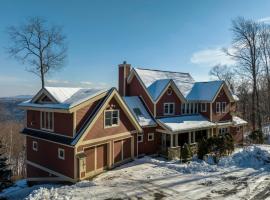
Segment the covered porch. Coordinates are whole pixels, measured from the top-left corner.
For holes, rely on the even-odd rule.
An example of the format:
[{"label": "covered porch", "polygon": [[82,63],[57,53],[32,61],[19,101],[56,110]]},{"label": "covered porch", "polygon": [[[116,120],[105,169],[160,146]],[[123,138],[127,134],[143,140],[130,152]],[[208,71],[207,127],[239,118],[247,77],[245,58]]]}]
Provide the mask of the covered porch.
[{"label": "covered porch", "polygon": [[216,124],[209,121],[201,115],[187,115],[189,116],[184,116],[158,119],[158,122],[163,129],[156,130],[162,134],[161,145],[161,154],[162,154],[170,159],[179,159],[180,157],[181,148],[185,143],[190,145],[192,151],[195,152],[197,149],[197,144],[201,139],[206,138],[212,137],[214,133],[213,129]]}]

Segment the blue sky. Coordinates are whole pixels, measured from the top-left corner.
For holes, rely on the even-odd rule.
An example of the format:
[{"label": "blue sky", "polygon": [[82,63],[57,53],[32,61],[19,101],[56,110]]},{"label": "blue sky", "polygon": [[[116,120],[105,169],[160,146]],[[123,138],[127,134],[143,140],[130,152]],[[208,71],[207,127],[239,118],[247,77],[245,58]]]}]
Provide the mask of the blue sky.
[{"label": "blue sky", "polygon": [[68,59],[65,68],[47,77],[47,85],[92,87],[117,86],[117,65],[125,60],[133,66],[185,72],[189,72],[198,81],[209,80],[208,73],[211,67],[217,63],[230,64],[234,62],[222,54],[220,48],[230,46],[232,34],[230,30],[231,20],[238,16],[242,16],[256,20],[270,21],[270,1],[230,0],[207,0],[201,1],[189,0],[185,1],[144,0],[72,0],[68,1],[62,0],[48,0],[44,1],[38,0],[16,0],[2,0],[0,8],[0,96],[11,96],[25,94],[32,94],[40,88],[39,79],[32,74],[25,71],[25,66],[8,57],[4,49],[8,44],[8,39],[5,29],[11,25],[18,25],[30,16],[40,16],[55,24],[62,25],[68,41]]}]

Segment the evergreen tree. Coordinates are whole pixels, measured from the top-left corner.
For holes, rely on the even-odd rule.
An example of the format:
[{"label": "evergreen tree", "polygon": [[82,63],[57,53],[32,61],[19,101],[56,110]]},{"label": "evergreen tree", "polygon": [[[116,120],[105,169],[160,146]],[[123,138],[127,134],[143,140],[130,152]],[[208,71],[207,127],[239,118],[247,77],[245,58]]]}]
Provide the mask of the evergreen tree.
[{"label": "evergreen tree", "polygon": [[181,156],[184,162],[186,162],[192,157],[192,153],[189,145],[185,143],[182,148],[181,151]]},{"label": "evergreen tree", "polygon": [[209,153],[209,148],[207,140],[204,138],[198,142],[198,150],[197,154],[199,159],[203,159],[204,156],[208,153]]},{"label": "evergreen tree", "polygon": [[12,184],[11,179],[12,173],[10,167],[7,163],[7,157],[5,155],[5,148],[1,140],[0,143],[0,191],[5,188],[11,185]]}]

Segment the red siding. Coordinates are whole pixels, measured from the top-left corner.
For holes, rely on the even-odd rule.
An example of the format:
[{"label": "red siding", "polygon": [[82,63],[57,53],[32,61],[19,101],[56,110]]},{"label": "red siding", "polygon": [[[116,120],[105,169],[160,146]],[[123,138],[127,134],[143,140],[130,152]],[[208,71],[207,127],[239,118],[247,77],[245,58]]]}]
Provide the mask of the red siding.
[{"label": "red siding", "polygon": [[207,112],[201,112],[201,104],[199,104],[199,113],[205,117],[210,120],[210,103],[206,103],[207,110],[205,111]]},{"label": "red siding", "polygon": [[91,115],[94,110],[99,103],[100,103],[101,100],[102,99],[98,100],[76,111],[76,132],[80,130],[80,129],[86,121],[88,119],[89,115]]},{"label": "red siding", "polygon": [[[156,132],[155,131],[156,128],[144,128],[143,138],[143,142],[138,143],[138,154],[147,154],[149,155],[158,153],[159,148],[161,144],[161,134]],[[148,133],[154,133],[154,140],[152,141],[148,141]]]},{"label": "red siding", "polygon": [[128,96],[140,96],[142,97],[150,112],[154,115],[154,105],[141,84],[138,80],[136,76],[135,75],[129,84],[128,87]]},{"label": "red siding", "polygon": [[73,135],[73,115],[71,112],[70,114],[66,113],[54,113],[54,132],[57,133],[72,137]]},{"label": "red siding", "polygon": [[32,178],[47,177],[55,177],[55,176],[38,168],[35,167],[28,164],[27,165],[27,176],[28,178]]},{"label": "red siding", "polygon": [[[54,132],[60,134],[61,134],[72,137],[73,135],[73,114],[65,113],[54,113]],[[27,127],[30,128],[37,129],[41,129],[40,122],[40,111],[27,110]]]},{"label": "red siding", "polygon": [[27,127],[30,128],[36,129],[40,129],[40,113],[39,111],[27,110]]},{"label": "red siding", "polygon": [[175,105],[175,115],[180,115],[181,113],[181,102],[179,98],[176,94],[173,89],[169,87],[170,88],[167,88],[172,90],[172,94],[170,95],[167,94],[167,91],[165,92],[156,105],[156,116],[159,117],[164,116],[164,103],[174,103]]},{"label": "red siding", "polygon": [[[223,88],[222,88],[219,93],[214,102],[212,105],[212,121],[216,122],[221,121],[227,121],[232,120],[232,117],[230,113],[230,103],[229,99],[226,94]],[[219,102],[226,102],[227,108],[227,112],[225,113],[216,113],[216,103]]]},{"label": "red siding", "polygon": [[87,133],[85,138],[83,139],[86,140],[95,139],[97,138],[114,135],[125,132],[129,132],[135,130],[134,126],[131,123],[128,118],[115,99],[112,99],[109,103],[107,109],[110,109],[110,105],[114,107],[114,109],[119,109],[120,113],[120,118],[119,125],[114,127],[105,128],[104,125],[104,112],[99,116],[97,120],[94,124],[90,131]]},{"label": "red siding", "polygon": [[[27,160],[40,165],[47,168],[72,178],[74,178],[74,150],[73,148],[58,144],[38,139],[34,138],[31,138],[27,136]],[[62,160],[58,158],[58,148],[61,148],[65,150],[65,160]],[[32,141],[37,141],[38,143],[38,151],[34,151],[32,148]]]}]

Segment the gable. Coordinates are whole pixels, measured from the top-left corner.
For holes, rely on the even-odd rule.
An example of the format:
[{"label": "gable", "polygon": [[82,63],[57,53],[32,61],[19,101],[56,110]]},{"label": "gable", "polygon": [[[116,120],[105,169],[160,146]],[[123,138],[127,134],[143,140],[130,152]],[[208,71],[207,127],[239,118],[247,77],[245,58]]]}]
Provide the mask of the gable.
[{"label": "gable", "polygon": [[[136,129],[132,123],[130,122],[129,118],[126,114],[123,109],[116,100],[115,98],[112,98],[106,106],[105,109],[102,110],[102,114],[98,116],[98,118],[93,122],[93,126],[92,127],[86,134],[83,140],[84,141],[105,137],[127,132],[135,131]],[[105,127],[104,123],[105,113],[106,110],[119,110],[119,125],[111,127]]]},{"label": "gable", "polygon": [[177,92],[171,87],[173,86],[169,86],[163,93],[160,97],[157,103],[156,104],[156,116],[163,116],[164,112],[164,103],[174,103],[175,105],[175,115],[180,115],[181,113],[181,105],[182,101],[181,100],[177,94]]},{"label": "gable", "polygon": [[229,90],[225,82],[216,94],[212,102],[214,102],[218,100],[216,99],[220,100],[218,99],[223,98],[224,100],[228,100],[225,102],[235,102],[234,98],[233,98],[232,94]]},{"label": "gable", "polygon": [[[82,130],[80,131],[75,139],[72,143],[72,145],[77,145],[81,143],[89,132],[91,131],[94,126],[95,128],[95,123],[102,118],[101,114],[102,116],[104,114],[104,110],[108,109],[108,106],[111,107],[114,105],[115,107],[118,106],[119,110],[121,107],[121,113],[125,113],[125,115],[121,114],[123,116],[130,122],[127,123],[131,123],[136,132],[142,132],[142,129],[135,118],[134,117],[121,97],[115,88],[112,88],[108,96],[104,99],[101,105],[99,105],[96,111],[93,115],[84,126]],[[100,123],[98,127],[105,130],[104,125],[103,123],[103,129]]]},{"label": "gable", "polygon": [[34,103],[40,104],[51,103],[58,103],[56,99],[45,89],[44,88],[42,89],[32,98],[31,102]]}]

